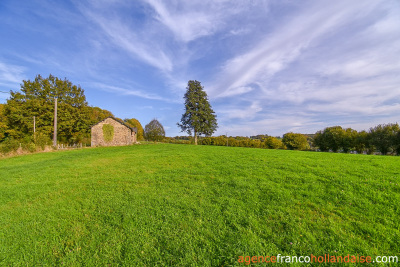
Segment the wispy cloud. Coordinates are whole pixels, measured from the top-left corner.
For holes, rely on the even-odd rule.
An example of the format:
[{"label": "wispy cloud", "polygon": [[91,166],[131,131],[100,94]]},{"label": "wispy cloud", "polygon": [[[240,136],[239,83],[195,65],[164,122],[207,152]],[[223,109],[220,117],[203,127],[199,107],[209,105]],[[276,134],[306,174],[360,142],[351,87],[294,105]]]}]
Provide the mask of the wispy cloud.
[{"label": "wispy cloud", "polygon": [[82,13],[101,28],[104,33],[114,45],[124,49],[129,55],[146,63],[160,70],[169,72],[173,69],[173,64],[170,58],[163,49],[159,47],[155,41],[146,42],[146,38],[143,34],[149,34],[149,32],[144,32],[140,29],[138,30],[135,25],[131,23],[127,18],[125,22],[120,16],[109,14],[104,16],[104,8],[110,8],[109,4],[101,6],[98,2],[96,8],[92,6],[88,7],[82,4],[78,5]]},{"label": "wispy cloud", "polygon": [[22,81],[24,77],[23,72],[24,74],[25,69],[24,67],[10,64],[5,64],[7,63],[0,62],[0,84],[3,85],[7,85],[5,86],[11,85],[20,84]]},{"label": "wispy cloud", "polygon": [[230,1],[219,1],[201,0],[183,1],[179,2],[175,1],[145,0],[155,11],[154,18],[156,19],[168,28],[174,35],[178,41],[189,42],[201,37],[212,35],[219,31],[226,26],[225,23],[225,19],[244,10],[246,5],[244,4],[233,3]]},{"label": "wispy cloud", "polygon": [[[227,133],[241,135],[264,133],[279,135],[289,131],[312,132],[331,125],[362,127],[397,120],[400,109],[400,59],[400,6],[397,0],[331,1],[285,1],[263,0],[252,1],[206,0],[142,0],[138,1],[118,0],[76,0],[66,1],[34,0],[22,6],[8,0],[0,11],[0,33],[11,41],[0,43],[0,90],[14,88],[26,77],[30,79],[39,73],[45,76],[49,73],[66,78],[77,84],[83,84],[94,105],[106,104],[113,113],[148,121],[152,117],[162,118],[165,127],[170,127],[171,135],[179,134],[176,125],[183,108],[183,96],[188,80],[198,79],[205,88],[217,114],[219,123],[218,135]],[[149,112],[140,113],[145,106],[154,106]],[[130,102],[136,109],[120,104]],[[110,94],[97,93],[96,90],[106,91]]]},{"label": "wispy cloud", "polygon": [[[392,10],[392,5],[381,5],[382,1],[371,1],[359,2],[337,1],[323,8],[321,3],[314,3],[296,12],[287,20],[278,25],[254,46],[226,61],[211,83],[209,95],[218,100],[218,108],[224,113],[224,118],[230,119],[229,110],[237,114],[237,125],[250,128],[262,125],[267,128],[283,128],[272,119],[265,119],[270,116],[266,111],[272,106],[279,110],[285,110],[285,113],[274,114],[282,119],[288,130],[298,129],[307,132],[307,127],[311,130],[314,125],[321,126],[326,118],[336,113],[337,124],[344,123],[351,117],[360,119],[364,116],[388,116],[400,110],[400,93],[398,86],[400,79],[396,73],[400,73],[400,61],[392,57],[400,53],[400,29],[393,26],[399,24],[399,19]],[[239,109],[230,109],[229,104],[222,104],[232,97],[247,100],[242,102]],[[253,109],[255,103],[262,103],[259,109]],[[306,112],[301,119],[294,114]],[[298,127],[293,126],[292,121],[303,125]],[[387,44],[379,40],[388,40]],[[252,121],[244,121],[251,117]],[[374,16],[376,11],[380,16]]]},{"label": "wispy cloud", "polygon": [[123,95],[127,95],[140,97],[145,99],[156,100],[171,102],[171,100],[166,98],[164,98],[156,94],[150,93],[146,93],[142,91],[115,86],[99,83],[93,83],[93,87],[94,86],[102,90],[109,92],[117,93]]},{"label": "wispy cloud", "polygon": [[[317,3],[312,6],[308,6],[301,12],[283,25],[279,25],[274,31],[269,34],[250,50],[241,55],[235,57],[226,62],[217,78],[218,86],[214,88],[213,93],[216,97],[228,95],[224,90],[234,90],[238,87],[246,87],[249,83],[260,82],[267,84],[272,77],[289,66],[295,61],[311,46],[318,44],[322,37],[344,26],[353,17],[357,7],[350,8],[347,2],[340,2],[322,8],[321,3]],[[222,92],[219,88],[225,88]]]}]

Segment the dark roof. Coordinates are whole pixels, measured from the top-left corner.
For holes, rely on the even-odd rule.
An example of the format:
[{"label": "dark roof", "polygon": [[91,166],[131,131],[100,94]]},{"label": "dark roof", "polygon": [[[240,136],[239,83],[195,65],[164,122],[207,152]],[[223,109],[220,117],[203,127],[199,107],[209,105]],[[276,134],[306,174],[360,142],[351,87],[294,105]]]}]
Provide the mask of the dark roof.
[{"label": "dark roof", "polygon": [[110,118],[118,122],[126,127],[130,129],[134,132],[137,133],[137,128],[135,127],[131,127],[122,121],[119,120],[112,116],[110,116],[106,118],[91,126],[91,128],[104,121],[109,118]]}]

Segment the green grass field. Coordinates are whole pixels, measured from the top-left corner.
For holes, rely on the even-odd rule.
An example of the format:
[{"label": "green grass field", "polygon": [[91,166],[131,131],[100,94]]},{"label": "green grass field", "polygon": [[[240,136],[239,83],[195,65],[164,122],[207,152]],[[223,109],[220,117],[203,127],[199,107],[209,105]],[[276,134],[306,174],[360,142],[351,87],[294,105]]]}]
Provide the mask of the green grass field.
[{"label": "green grass field", "polygon": [[225,266],[238,265],[238,256],[297,255],[331,255],[400,256],[400,157],[391,157],[309,152],[188,145],[152,144],[121,147],[99,148],[35,154],[0,160],[0,266],[52,266],[56,265],[77,266]]}]

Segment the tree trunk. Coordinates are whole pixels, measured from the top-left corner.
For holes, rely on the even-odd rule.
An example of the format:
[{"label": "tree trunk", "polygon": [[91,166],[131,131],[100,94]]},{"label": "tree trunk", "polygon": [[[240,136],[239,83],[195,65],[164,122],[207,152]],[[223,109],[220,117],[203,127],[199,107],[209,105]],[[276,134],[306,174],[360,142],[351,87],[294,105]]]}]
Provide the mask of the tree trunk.
[{"label": "tree trunk", "polygon": [[194,134],[195,145],[197,145],[197,133],[195,129]]}]

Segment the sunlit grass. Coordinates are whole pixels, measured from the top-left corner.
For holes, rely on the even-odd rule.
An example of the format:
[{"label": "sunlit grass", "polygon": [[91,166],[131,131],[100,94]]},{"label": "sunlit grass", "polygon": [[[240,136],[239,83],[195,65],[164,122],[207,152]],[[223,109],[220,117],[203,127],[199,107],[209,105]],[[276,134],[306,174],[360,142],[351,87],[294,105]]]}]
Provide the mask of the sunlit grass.
[{"label": "sunlit grass", "polygon": [[30,155],[0,160],[0,265],[71,265],[102,266],[106,265],[157,266],[224,266],[235,265],[241,255],[336,255],[400,255],[400,157],[390,157],[204,146],[158,144],[121,147],[88,149]]}]

